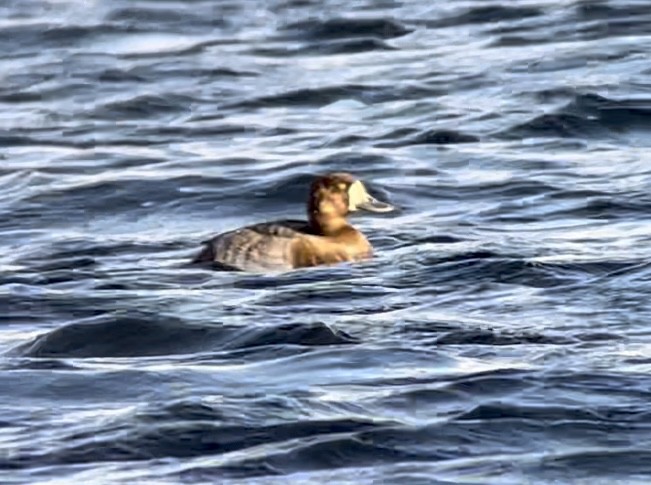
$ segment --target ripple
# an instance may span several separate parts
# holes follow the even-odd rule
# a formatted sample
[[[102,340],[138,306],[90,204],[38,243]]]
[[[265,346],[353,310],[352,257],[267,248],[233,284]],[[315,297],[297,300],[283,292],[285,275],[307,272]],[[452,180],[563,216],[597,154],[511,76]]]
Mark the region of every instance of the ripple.
[[[342,40],[316,42],[296,47],[263,48],[255,50],[255,54],[273,57],[277,57],[285,55],[324,55],[347,54],[359,53],[373,51],[381,51],[394,50],[395,48],[380,39],[372,38],[346,39]]]
[[[529,7],[525,6],[521,7],[491,5],[487,6],[471,7],[460,13],[437,21],[434,21],[432,27],[457,27],[468,24],[485,24],[510,21],[517,21],[534,17],[538,17],[543,14],[543,10],[535,7]]]
[[[190,97],[169,95],[164,97],[146,95],[127,100],[112,102],[95,109],[93,115],[100,119],[133,118],[135,117],[140,118],[157,117],[162,115],[186,113],[190,111],[190,106],[194,100]]]
[[[160,28],[177,30],[184,27],[194,31],[198,26],[215,28],[216,27],[223,27],[227,25],[225,18],[217,16],[207,16],[197,12],[183,9],[173,8],[167,8],[163,6],[150,5],[146,6],[118,8],[110,12],[107,16],[105,20],[111,23],[116,23],[141,30],[145,29],[159,32]]]

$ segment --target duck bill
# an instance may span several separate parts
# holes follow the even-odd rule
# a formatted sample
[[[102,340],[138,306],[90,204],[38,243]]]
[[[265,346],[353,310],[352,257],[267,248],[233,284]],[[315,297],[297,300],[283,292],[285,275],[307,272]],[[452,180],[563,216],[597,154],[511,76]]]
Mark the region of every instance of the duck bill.
[[[363,202],[358,204],[356,208],[372,212],[383,213],[392,211],[396,208],[390,204],[380,201],[369,195],[368,195],[366,200]]]

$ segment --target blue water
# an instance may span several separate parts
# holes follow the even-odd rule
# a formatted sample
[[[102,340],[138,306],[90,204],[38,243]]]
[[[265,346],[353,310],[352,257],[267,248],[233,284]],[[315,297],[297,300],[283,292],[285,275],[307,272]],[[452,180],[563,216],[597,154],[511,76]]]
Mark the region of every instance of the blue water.
[[[4,484],[121,483],[398,484],[647,483],[651,482],[651,10],[646,0],[464,0],[431,2],[415,0],[168,0],[5,0],[0,3],[0,481]],[[352,217],[377,249],[374,261],[268,275],[213,271],[186,265],[207,237],[248,223],[303,216],[307,185],[315,174],[344,169],[363,179],[375,195],[400,207],[398,213]]]

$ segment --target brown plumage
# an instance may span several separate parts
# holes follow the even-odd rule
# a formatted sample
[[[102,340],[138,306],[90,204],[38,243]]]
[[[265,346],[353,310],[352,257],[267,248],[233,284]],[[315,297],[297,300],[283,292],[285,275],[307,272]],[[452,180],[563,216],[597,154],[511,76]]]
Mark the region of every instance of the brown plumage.
[[[373,250],[366,237],[346,221],[348,214],[359,209],[381,212],[389,212],[394,208],[371,197],[360,180],[347,173],[333,173],[316,178],[311,185],[307,209],[308,221],[285,220],[256,224],[221,234],[204,243],[206,247],[193,259],[194,263],[209,262],[231,269],[260,271],[273,270],[284,270],[372,258]]]

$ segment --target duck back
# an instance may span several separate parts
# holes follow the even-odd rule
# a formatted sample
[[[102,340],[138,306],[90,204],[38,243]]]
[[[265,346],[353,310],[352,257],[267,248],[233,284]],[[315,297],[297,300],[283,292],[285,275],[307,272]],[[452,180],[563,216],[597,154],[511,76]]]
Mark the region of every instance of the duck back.
[[[233,269],[249,271],[285,271],[293,268],[291,249],[292,242],[299,237],[312,234],[309,224],[305,221],[295,220],[282,220],[255,224],[223,233],[203,242],[205,248],[194,258],[193,263],[212,263],[227,269]]]

